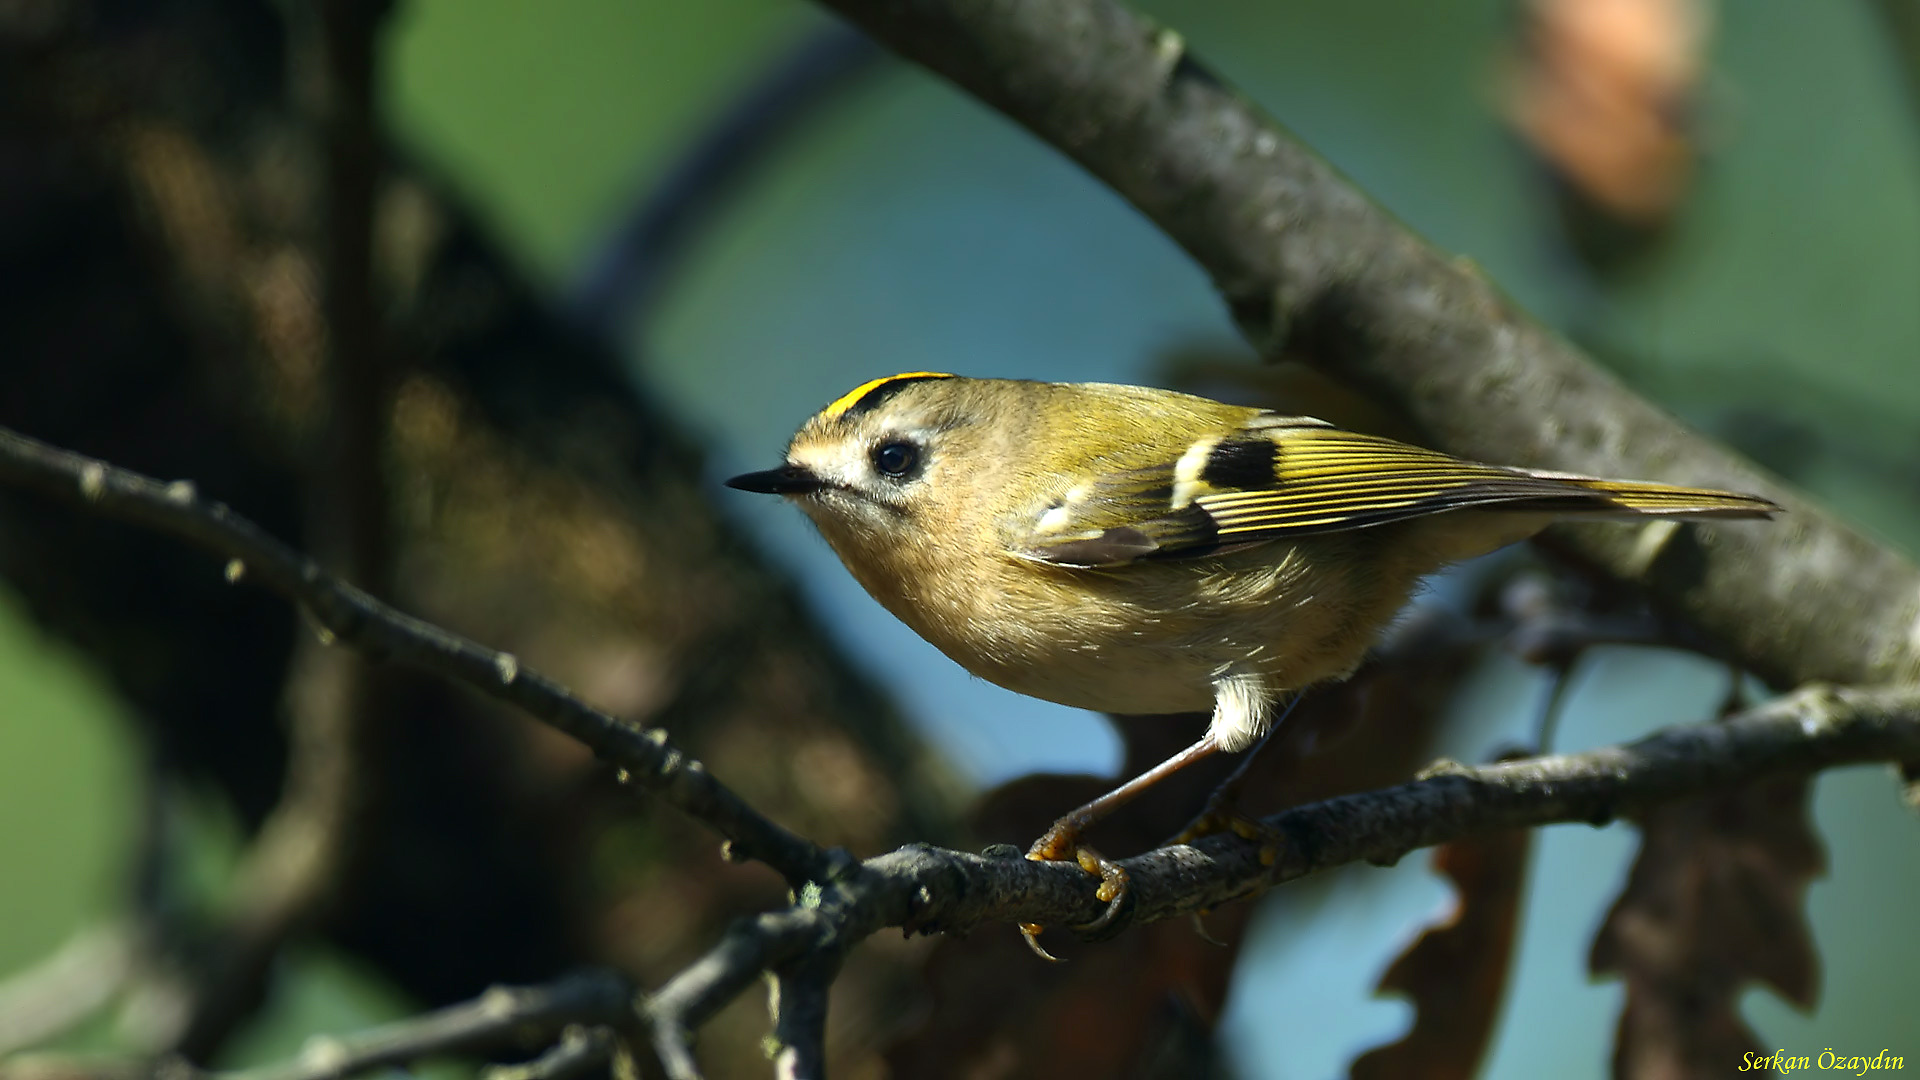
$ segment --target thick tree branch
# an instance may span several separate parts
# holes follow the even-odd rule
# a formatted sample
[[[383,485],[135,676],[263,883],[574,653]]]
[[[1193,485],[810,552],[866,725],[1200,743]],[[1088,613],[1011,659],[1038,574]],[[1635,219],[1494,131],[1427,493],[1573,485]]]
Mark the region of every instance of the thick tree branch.
[[[1703,483],[1762,493],[1793,512],[1766,529],[1567,529],[1557,539],[1611,574],[1648,585],[1658,601],[1726,644],[1741,663],[1782,687],[1817,680],[1865,684],[1920,677],[1920,571],[1900,555],[1868,540],[1735,455],[1693,434],[1515,309],[1475,268],[1425,243],[1193,58],[1181,37],[1108,0],[1013,4],[990,0],[823,0],[901,54],[933,70],[1030,129],[1128,199],[1202,265],[1255,345],[1272,354],[1286,346],[1402,407],[1445,449],[1477,458],[1604,474]]]
[[[399,612],[354,587],[324,574],[312,560],[296,553],[220,503],[201,499],[191,482],[162,483],[0,428],[0,480],[30,488],[185,539],[230,560],[226,571],[230,580],[251,579],[303,606],[326,633],[373,656],[412,664],[435,672],[514,705],[593,748],[597,755],[619,768],[622,776],[710,826],[727,840],[730,858],[762,860],[795,884],[827,878],[849,858],[842,852],[827,851],[771,822],[708,773],[701,763],[671,745],[663,730],[646,729],[592,708],[544,676],[522,668],[516,658]]]

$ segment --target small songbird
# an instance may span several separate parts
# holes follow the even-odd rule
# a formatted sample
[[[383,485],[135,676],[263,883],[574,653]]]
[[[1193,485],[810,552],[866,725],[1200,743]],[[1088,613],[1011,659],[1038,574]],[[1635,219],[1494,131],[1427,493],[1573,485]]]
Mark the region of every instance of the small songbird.
[[[1062,704],[1124,715],[1212,711],[1206,736],[1167,763],[1063,818],[1029,851],[1030,858],[1070,858],[1109,877],[1108,899],[1125,887],[1106,862],[1079,842],[1081,830],[1158,779],[1215,751],[1244,751],[1268,731],[1281,695],[1350,674],[1425,574],[1527,537],[1553,521],[1574,518],[1750,519],[1768,517],[1780,507],[1759,496],[1481,464],[1298,416],[1139,386],[976,379],[916,371],[867,381],[831,403],[799,428],[780,467],[731,478],[731,488],[787,496],[807,514],[859,583],[891,612],[968,671],[1008,689]]]

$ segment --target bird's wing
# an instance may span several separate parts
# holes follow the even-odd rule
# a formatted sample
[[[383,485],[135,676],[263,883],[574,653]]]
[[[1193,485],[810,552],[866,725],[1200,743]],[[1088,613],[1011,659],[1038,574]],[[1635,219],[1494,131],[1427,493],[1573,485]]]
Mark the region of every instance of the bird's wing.
[[[1195,557],[1229,547],[1313,534],[1366,528],[1470,507],[1575,516],[1764,517],[1779,508],[1764,499],[1717,491],[1521,470],[1472,462],[1389,439],[1347,431],[1307,419],[1258,414],[1233,434],[1200,440],[1173,461],[1103,473],[1082,480],[1045,508],[1014,549],[1016,555],[1044,562],[1083,567],[1112,566],[1149,558]]]

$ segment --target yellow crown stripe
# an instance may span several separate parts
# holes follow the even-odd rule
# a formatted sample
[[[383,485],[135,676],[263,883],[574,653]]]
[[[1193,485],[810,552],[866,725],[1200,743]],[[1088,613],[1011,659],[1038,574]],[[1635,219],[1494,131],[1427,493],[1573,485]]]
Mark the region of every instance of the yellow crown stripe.
[[[850,410],[870,393],[887,384],[903,380],[946,378],[956,377],[948,373],[928,372],[922,371],[896,374],[873,379],[856,387],[827,406],[822,413],[827,418],[838,418]]]

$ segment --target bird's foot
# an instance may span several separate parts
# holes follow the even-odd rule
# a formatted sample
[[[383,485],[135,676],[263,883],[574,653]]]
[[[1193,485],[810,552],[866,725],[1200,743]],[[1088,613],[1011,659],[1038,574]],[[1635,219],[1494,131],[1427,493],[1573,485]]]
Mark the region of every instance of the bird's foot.
[[[1070,928],[1084,940],[1102,940],[1119,932],[1124,926],[1134,904],[1127,871],[1079,840],[1079,830],[1068,820],[1059,821],[1029,848],[1026,858],[1036,861],[1070,861],[1101,881],[1095,896],[1107,905],[1105,911],[1093,921]],[[1059,961],[1039,944],[1038,935],[1043,929],[1041,924],[1020,924],[1019,929],[1028,946],[1041,958],[1054,962]]]
[[[1238,808],[1237,791],[1224,798],[1217,791],[1199,815],[1163,846],[1185,845],[1208,836],[1229,833],[1258,845],[1261,865],[1269,868],[1275,865],[1285,844],[1285,837],[1281,831],[1259,819],[1247,815]]]

